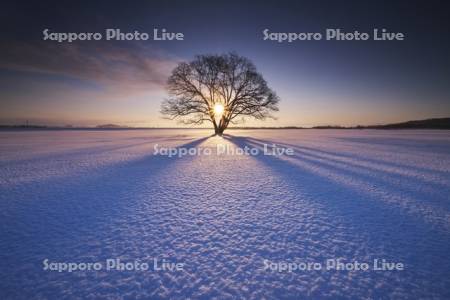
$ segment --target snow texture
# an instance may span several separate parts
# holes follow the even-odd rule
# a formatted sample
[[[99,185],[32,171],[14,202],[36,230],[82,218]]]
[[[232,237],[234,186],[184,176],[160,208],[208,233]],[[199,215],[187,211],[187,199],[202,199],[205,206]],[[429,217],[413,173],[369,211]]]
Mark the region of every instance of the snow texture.
[[[450,299],[450,135],[448,131],[316,130],[230,130],[225,137],[211,137],[207,130],[122,130],[74,131],[0,131],[0,299],[63,298],[124,298],[133,299],[168,298],[271,299],[314,298],[371,298]],[[110,258],[119,258],[125,261],[149,261],[155,258],[184,263],[183,271],[93,271],[59,272],[43,270],[43,259],[55,262],[100,262]],[[345,262],[372,262],[375,258],[404,263],[404,271],[353,271],[321,270],[280,272],[264,269],[264,259],[274,262],[323,262],[327,259],[340,259]],[[154,155],[154,144],[166,147],[209,147],[214,150],[219,143],[233,148],[259,148],[272,143],[294,149],[294,156],[200,155],[180,158]]]

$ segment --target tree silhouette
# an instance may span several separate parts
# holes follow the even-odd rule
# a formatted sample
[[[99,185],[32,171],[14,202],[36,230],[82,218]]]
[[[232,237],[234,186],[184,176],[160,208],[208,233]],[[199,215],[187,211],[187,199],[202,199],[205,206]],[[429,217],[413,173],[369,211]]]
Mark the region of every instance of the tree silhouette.
[[[277,105],[279,101],[278,96],[268,87],[267,83],[250,60],[234,53],[230,53],[222,55],[198,55],[193,61],[180,63],[173,71],[168,80],[168,92],[170,97],[164,100],[161,106],[161,113],[170,119],[176,119],[185,124],[201,124],[205,121],[212,122],[216,134],[222,135],[229,124],[235,124],[249,116],[261,120],[271,117],[271,111],[278,111]]]

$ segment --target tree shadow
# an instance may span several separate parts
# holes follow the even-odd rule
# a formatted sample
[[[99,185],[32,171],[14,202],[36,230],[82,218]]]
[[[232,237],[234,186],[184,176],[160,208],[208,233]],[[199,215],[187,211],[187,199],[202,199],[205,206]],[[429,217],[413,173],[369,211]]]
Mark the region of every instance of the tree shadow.
[[[448,176],[448,172],[439,171],[439,170],[430,169],[414,166],[409,165],[391,161],[388,165],[385,160],[376,159],[368,157],[361,157],[354,154],[341,153],[332,151],[314,148],[306,146],[301,146],[283,142],[274,142],[277,144],[282,146],[294,148],[298,152],[305,152],[309,151],[309,153],[304,153],[307,154],[312,155],[320,157],[320,155],[329,157],[332,156],[339,160],[348,159],[363,159],[367,163],[371,163],[371,165],[377,165],[381,167],[385,166],[406,169],[404,170],[420,173],[424,173],[432,176],[437,174],[442,177],[447,178]],[[255,138],[248,137],[248,142],[253,141],[256,143],[275,143],[271,141],[267,141]],[[344,140],[344,138],[338,138]],[[315,154],[311,154],[312,151]],[[387,172],[384,169],[383,172]]]
[[[403,208],[409,210],[411,214],[423,210],[433,215],[438,210],[438,218],[441,218],[445,226],[449,225],[446,220],[450,215],[441,209],[448,211],[450,208],[450,203],[446,200],[446,196],[450,191],[447,172],[438,171],[401,164],[394,162],[390,162],[349,154],[330,151],[280,142],[275,142],[276,146],[292,148],[297,155],[289,157],[302,163],[312,165],[318,168],[327,170],[330,174],[334,173],[338,176],[354,179],[366,185],[377,186],[389,187],[391,195],[398,198],[410,199]],[[251,146],[261,148],[265,145],[272,145],[274,142],[248,137],[246,137],[246,143]],[[427,202],[422,200],[427,198]]]

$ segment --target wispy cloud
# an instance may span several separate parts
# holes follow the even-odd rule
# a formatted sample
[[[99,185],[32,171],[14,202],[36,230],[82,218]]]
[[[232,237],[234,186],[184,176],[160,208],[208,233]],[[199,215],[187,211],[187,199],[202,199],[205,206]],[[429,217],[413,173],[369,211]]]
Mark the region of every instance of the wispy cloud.
[[[70,44],[66,43],[58,44],[54,43],[38,42],[33,43],[13,42],[0,50],[0,68],[18,71],[57,75],[65,76],[98,84],[105,88],[124,87],[135,89],[162,88],[171,70],[176,64],[178,60],[150,47],[139,44],[131,44],[120,45],[116,43],[93,42],[75,43]]]

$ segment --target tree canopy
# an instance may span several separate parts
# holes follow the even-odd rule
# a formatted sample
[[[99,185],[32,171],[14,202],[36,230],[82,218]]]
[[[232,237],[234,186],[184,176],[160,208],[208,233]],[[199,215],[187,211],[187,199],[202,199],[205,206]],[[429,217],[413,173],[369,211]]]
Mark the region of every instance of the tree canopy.
[[[167,88],[170,97],[164,100],[161,107],[161,113],[170,119],[176,119],[185,124],[201,124],[206,121],[212,123],[216,134],[222,134],[229,124],[237,123],[246,117],[250,117],[261,120],[272,117],[271,112],[278,111],[279,97],[268,87],[267,83],[250,60],[235,53],[230,53],[222,55],[198,55],[193,61],[180,63],[172,72],[168,80]]]

